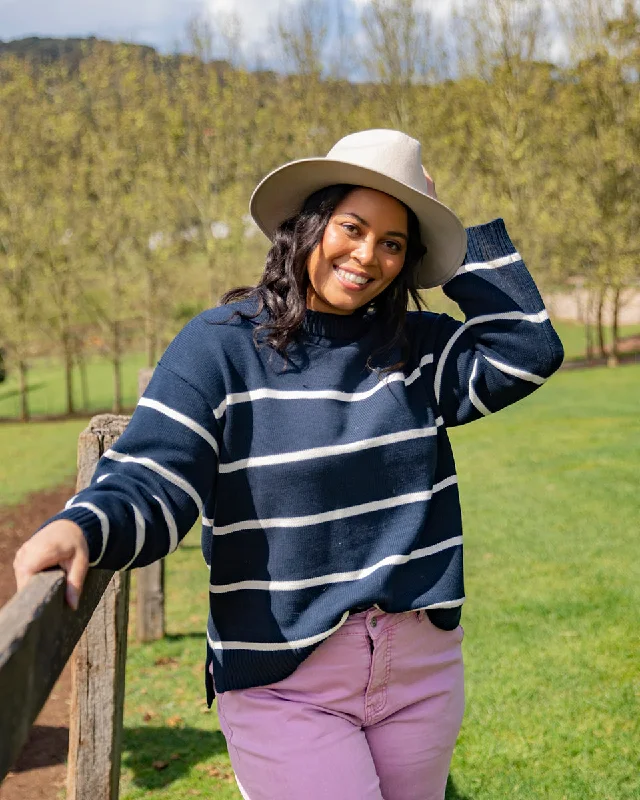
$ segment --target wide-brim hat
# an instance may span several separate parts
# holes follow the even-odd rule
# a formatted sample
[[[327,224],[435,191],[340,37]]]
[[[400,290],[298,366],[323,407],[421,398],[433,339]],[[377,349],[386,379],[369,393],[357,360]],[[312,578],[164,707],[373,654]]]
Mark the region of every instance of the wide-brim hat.
[[[259,228],[272,240],[278,226],[301,211],[307,198],[319,189],[337,184],[351,184],[381,191],[399,200],[414,211],[420,224],[421,238],[428,251],[417,266],[417,280],[419,288],[430,288],[443,284],[453,276],[463,261],[467,246],[466,232],[459,218],[445,205],[429,195],[429,186],[423,170],[420,142],[398,131],[376,129],[350,134],[339,141],[325,157],[307,158],[290,162],[269,173],[256,187],[250,200],[250,211]]]

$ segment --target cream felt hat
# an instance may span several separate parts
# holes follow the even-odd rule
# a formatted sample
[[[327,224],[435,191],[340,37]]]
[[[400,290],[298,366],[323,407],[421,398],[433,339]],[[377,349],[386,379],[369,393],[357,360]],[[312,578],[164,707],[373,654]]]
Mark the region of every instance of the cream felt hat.
[[[418,287],[430,288],[444,283],[453,276],[463,261],[467,246],[466,232],[460,220],[450,209],[428,194],[429,188],[422,167],[420,142],[399,131],[376,129],[351,134],[338,141],[325,157],[309,158],[293,161],[278,168],[265,177],[254,190],[250,203],[250,212],[260,228],[271,240],[277,227],[289,218],[301,211],[307,198],[319,189],[336,184],[349,184],[375,189],[395,197],[414,211],[420,224],[421,238],[427,249],[427,253],[417,266]]]

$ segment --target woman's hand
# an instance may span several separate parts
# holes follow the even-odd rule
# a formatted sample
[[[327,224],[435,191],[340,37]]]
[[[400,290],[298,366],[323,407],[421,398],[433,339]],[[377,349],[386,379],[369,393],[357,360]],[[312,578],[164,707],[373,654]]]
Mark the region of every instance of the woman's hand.
[[[423,165],[423,172],[427,181],[428,188],[427,192],[428,196],[432,197],[432,198],[437,200],[437,196],[436,192],[435,183],[434,181],[427,171]]]
[[[89,565],[89,549],[81,529],[76,523],[67,520],[56,520],[43,528],[20,547],[16,554],[13,565],[18,591],[24,588],[32,576],[48,568],[58,566],[62,568],[66,574],[66,599],[71,608],[77,609],[80,596]]]

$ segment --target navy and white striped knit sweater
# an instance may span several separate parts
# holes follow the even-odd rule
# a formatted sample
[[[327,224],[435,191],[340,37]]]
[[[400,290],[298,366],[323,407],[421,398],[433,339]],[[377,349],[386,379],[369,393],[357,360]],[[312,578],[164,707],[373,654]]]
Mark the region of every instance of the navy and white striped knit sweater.
[[[173,551],[201,514],[203,551],[210,568],[210,610],[207,653],[218,692],[266,684],[286,678],[358,606],[375,604],[389,613],[426,608],[436,626],[455,628],[464,602],[461,517],[456,472],[446,428],[480,418],[523,398],[545,381],[561,364],[563,353],[540,296],[500,220],[470,229],[467,260],[443,289],[465,311],[466,323],[429,312],[406,314],[410,354],[403,370],[381,375],[367,368],[367,359],[381,342],[381,322],[372,314],[335,315],[307,311],[304,336],[287,370],[269,347],[255,348],[252,336],[256,323],[232,314],[234,309],[254,310],[255,299],[203,312],[182,330],[163,355],[125,433],[99,463],[91,485],[70,501],[60,516],[79,523],[87,539],[92,564],[111,569],[143,566]],[[214,689],[207,670],[209,701]]]

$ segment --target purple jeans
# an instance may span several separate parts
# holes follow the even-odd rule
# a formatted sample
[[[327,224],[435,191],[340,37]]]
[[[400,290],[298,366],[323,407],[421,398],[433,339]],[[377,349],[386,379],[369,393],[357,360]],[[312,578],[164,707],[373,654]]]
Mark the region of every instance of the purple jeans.
[[[242,796],[247,800],[443,800],[452,753],[461,724],[464,706],[463,666],[461,653],[462,627],[446,632],[435,627],[423,611],[391,614],[373,609],[349,616],[344,625],[317,648],[290,677],[273,684],[245,690],[226,692],[218,696],[218,713]]]

